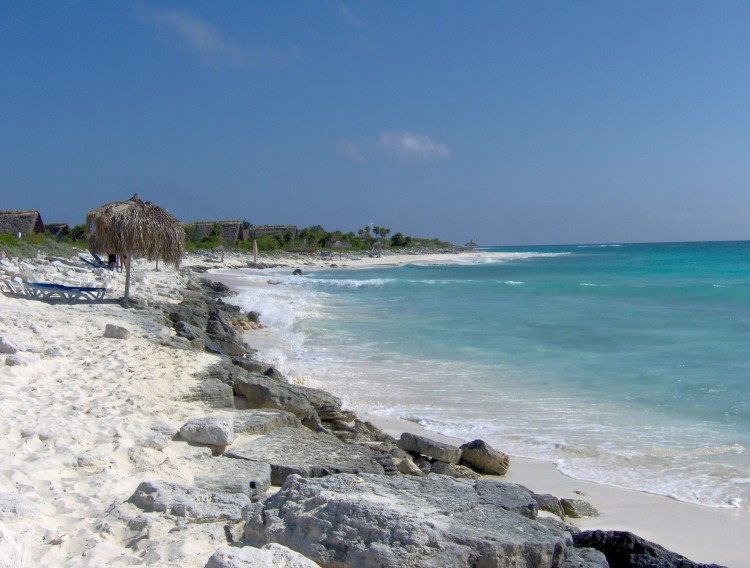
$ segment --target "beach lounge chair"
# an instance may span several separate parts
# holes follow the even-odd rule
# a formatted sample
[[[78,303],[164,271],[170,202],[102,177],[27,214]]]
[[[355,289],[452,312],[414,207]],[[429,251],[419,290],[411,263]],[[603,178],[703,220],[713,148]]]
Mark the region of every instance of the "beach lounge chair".
[[[13,279],[9,279],[5,278],[1,280],[9,292],[13,295],[18,296],[22,296],[25,294],[21,279],[18,277],[14,277]]]
[[[45,282],[34,282],[22,281],[23,291],[27,297],[42,300],[57,300],[69,303],[76,301],[99,301],[103,299],[106,292],[106,287],[74,286],[70,286]]]
[[[117,262],[110,264],[109,262],[105,261],[95,253],[89,251],[93,259],[89,259],[81,255],[78,256],[83,262],[95,268],[102,268],[108,270],[114,270],[120,268],[120,266]]]

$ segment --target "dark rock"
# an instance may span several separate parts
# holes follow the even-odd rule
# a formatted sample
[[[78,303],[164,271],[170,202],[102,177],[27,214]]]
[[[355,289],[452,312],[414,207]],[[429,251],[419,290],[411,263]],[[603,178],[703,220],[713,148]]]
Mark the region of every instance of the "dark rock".
[[[629,532],[621,531],[584,531],[572,536],[575,546],[596,549],[604,554],[611,568],[722,568],[718,565],[695,563],[680,555],[670,551],[657,544],[648,541]]]
[[[535,519],[538,514],[538,508],[532,492],[523,486],[511,483],[490,479],[481,479],[474,482],[474,486],[476,491],[486,503],[492,503],[502,508],[531,519]]]
[[[297,476],[290,477],[279,492],[265,500],[262,510],[249,515],[244,535],[252,545],[276,541],[325,566],[374,568],[407,567],[523,567],[562,566],[565,559],[576,555],[566,541],[566,534],[510,511],[513,505],[501,506],[503,487],[496,486],[499,494],[492,494],[490,484],[478,492],[477,483],[440,476],[414,477],[390,477],[364,474],[360,475],[335,475],[320,479],[304,479]]]
[[[433,458],[448,463],[457,464],[461,456],[461,450],[457,447],[444,443],[435,441],[425,437],[405,432],[403,432],[398,442],[398,446],[407,451],[412,452]]]
[[[306,477],[320,477],[342,472],[355,473],[365,472],[383,474],[385,469],[376,461],[376,454],[367,447],[347,445],[331,434],[316,433],[304,428],[283,428],[251,441],[237,443],[224,453],[228,457],[270,463],[272,475],[271,481],[273,485],[281,486],[289,475],[296,474]]]
[[[481,440],[475,440],[464,444],[460,447],[461,453],[460,464],[467,466],[481,473],[495,475],[505,475],[509,469],[510,461],[510,457],[502,452],[495,450],[485,442]]]
[[[547,494],[534,494],[534,498],[540,510],[549,512],[561,518],[566,516],[559,499],[553,495]]]
[[[174,328],[178,336],[186,338],[188,341],[193,342],[198,340],[202,342],[207,352],[219,354],[226,354],[217,342],[213,340],[203,331],[192,325],[182,321],[179,321],[174,324]]]
[[[585,501],[576,499],[568,499],[562,498],[560,502],[562,508],[565,516],[573,518],[594,517],[598,516],[599,512],[589,503]]]

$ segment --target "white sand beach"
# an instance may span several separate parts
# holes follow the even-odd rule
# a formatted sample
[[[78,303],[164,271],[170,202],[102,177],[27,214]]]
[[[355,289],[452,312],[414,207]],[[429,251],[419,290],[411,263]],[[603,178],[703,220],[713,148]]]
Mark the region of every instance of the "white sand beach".
[[[0,557],[24,556],[22,566],[115,566],[152,565],[141,553],[147,539],[158,539],[161,565],[204,566],[209,556],[226,542],[224,534],[195,530],[190,539],[178,538],[158,523],[140,528],[140,534],[116,515],[116,507],[127,500],[145,478],[191,483],[208,449],[167,440],[188,418],[222,413],[201,403],[183,400],[196,385],[194,374],[210,366],[217,356],[175,347],[174,332],[150,306],[154,301],[179,303],[188,278],[167,267],[157,272],[151,263],[138,263],[132,293],[142,307],[124,310],[117,302],[54,305],[0,293],[0,500]],[[743,546],[750,529],[750,516],[746,509],[713,509],[681,503],[670,499],[564,478],[548,463],[513,458],[507,480],[525,485],[536,492],[587,499],[602,515],[576,523],[583,528],[626,529],[697,561],[718,563],[733,567],[750,566]],[[480,251],[456,255],[390,256],[357,260],[282,257],[262,259],[304,269],[313,266],[372,266],[377,264],[463,262]],[[412,423],[374,418],[375,423],[395,435],[420,428]],[[210,266],[225,268],[247,266],[247,257],[227,254],[223,263],[212,257]],[[103,336],[108,323],[127,329],[127,338],[120,339]],[[114,275],[107,298],[121,296],[123,275]],[[205,258],[189,257],[184,266],[205,264]],[[252,346],[254,332],[248,332],[247,341]]]

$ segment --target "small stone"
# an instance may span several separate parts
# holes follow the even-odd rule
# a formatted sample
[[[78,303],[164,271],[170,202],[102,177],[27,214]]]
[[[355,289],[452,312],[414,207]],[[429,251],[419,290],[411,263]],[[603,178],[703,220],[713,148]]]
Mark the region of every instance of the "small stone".
[[[3,337],[0,337],[0,354],[15,354],[18,350],[15,344]]]
[[[112,324],[106,324],[104,333],[104,337],[108,338],[121,339],[127,339],[129,335],[129,330],[123,327]]]

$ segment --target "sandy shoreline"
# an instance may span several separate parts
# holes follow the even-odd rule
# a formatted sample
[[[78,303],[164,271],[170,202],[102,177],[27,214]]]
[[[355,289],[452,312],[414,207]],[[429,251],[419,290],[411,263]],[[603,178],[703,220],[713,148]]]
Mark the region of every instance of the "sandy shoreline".
[[[141,309],[124,310],[116,303],[54,305],[0,294],[0,336],[12,349],[2,348],[0,372],[0,457],[0,552],[23,547],[25,566],[126,566],[144,563],[142,545],[164,558],[179,557],[179,561],[155,564],[203,567],[208,557],[225,542],[224,535],[199,532],[190,535],[189,545],[171,540],[168,526],[158,524],[142,528],[144,539],[125,533],[113,514],[117,505],[126,501],[143,479],[160,479],[192,484],[197,462],[206,457],[204,448],[172,443],[160,448],[152,447],[155,436],[178,429],[186,420],[209,413],[203,403],[183,400],[197,384],[195,375],[217,361],[218,356],[175,347],[179,342],[159,311],[148,307],[156,302],[178,303],[190,276],[167,267],[157,272],[152,263],[139,263],[134,278],[133,296],[141,302]],[[750,531],[750,516],[745,509],[714,509],[681,503],[667,498],[578,481],[559,474],[551,463],[513,458],[507,480],[527,486],[535,492],[577,498],[579,490],[602,514],[578,523],[582,528],[626,529],[697,561],[718,563],[734,567],[748,566],[743,544]],[[481,262],[489,258],[479,251],[457,255],[403,255],[356,259],[289,256],[263,257],[264,262],[281,265],[280,271],[337,266],[348,268],[407,263]],[[184,267],[246,268],[248,256],[227,255],[223,262],[210,255],[187,257]],[[377,425],[397,436],[404,431],[421,431],[415,423],[371,417]],[[110,323],[127,328],[130,336],[123,340],[104,337],[105,326]],[[110,289],[107,298],[118,298],[122,292],[122,275],[106,275]],[[272,329],[249,333],[247,342],[253,347],[253,336],[273,343]]]
[[[658,543],[697,562],[717,563],[733,567],[750,566],[742,545],[750,531],[750,513],[747,509],[713,508],[686,503],[662,496],[573,479],[558,472],[553,463],[521,458],[513,458],[510,471],[504,480],[523,485],[538,493],[549,493],[559,497],[582,498],[590,502],[601,513],[599,517],[580,519],[575,522],[581,529],[626,530]],[[511,253],[494,253],[472,251],[459,254],[396,255],[379,258],[360,258],[356,260],[307,258],[285,262],[285,266],[293,269],[338,268],[350,269],[383,266],[396,266],[408,263],[424,265],[437,264],[457,264],[500,261],[516,257]],[[431,438],[458,445],[465,442],[426,431],[414,422],[378,416],[364,416],[377,426],[397,438],[405,431],[421,434]],[[271,347],[277,339],[267,329],[247,333],[248,343]],[[230,286],[236,282],[232,276],[213,276]],[[263,272],[253,270],[254,275]]]

